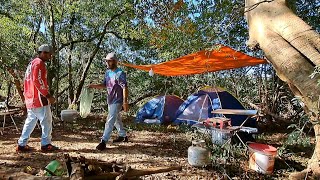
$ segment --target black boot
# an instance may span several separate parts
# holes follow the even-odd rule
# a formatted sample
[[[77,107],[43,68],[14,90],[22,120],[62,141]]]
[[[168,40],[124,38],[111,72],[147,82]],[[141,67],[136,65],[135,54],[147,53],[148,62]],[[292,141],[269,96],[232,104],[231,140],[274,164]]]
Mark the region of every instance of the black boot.
[[[127,136],[123,137],[120,137],[120,135],[117,139],[113,140],[113,143],[126,142],[128,142],[128,140]]]
[[[106,149],[106,145],[105,141],[101,140],[101,142],[97,145],[96,149],[102,151]]]

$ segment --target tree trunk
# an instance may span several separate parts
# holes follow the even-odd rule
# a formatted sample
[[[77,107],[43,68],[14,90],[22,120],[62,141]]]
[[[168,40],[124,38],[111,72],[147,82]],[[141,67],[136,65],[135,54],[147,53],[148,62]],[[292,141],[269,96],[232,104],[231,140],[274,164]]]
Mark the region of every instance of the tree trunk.
[[[320,126],[319,124],[315,124],[317,125],[314,125],[314,129],[315,133],[316,141],[315,149],[312,158],[309,160],[308,165],[308,169],[311,169],[316,176],[319,177],[320,177],[319,159],[320,155],[320,137]]]
[[[11,81],[7,81],[7,88],[8,86],[7,90],[6,105],[6,107],[9,107],[10,96],[11,92],[12,82]]]
[[[72,70],[73,72],[72,65],[72,52],[74,48],[74,43],[71,43],[70,45],[69,52],[70,50],[68,57],[68,80],[69,84],[68,93],[68,100],[69,106],[71,105],[74,98],[74,90],[73,79]],[[70,21],[70,27],[68,36],[69,40],[69,41],[73,42],[72,33],[72,29],[74,25],[75,21],[75,16],[76,15],[72,14],[72,17]]]
[[[14,70],[8,67],[7,68],[7,69],[10,74],[13,78],[14,84],[17,90],[22,102],[24,103],[24,97],[22,88],[20,80],[16,73],[15,74]]]
[[[254,48],[258,47],[262,49],[270,62],[276,71],[279,78],[289,84],[290,88],[296,96],[300,97],[305,105],[304,109],[309,114],[312,121],[317,122],[319,121],[319,101],[320,89],[317,84],[319,80],[319,74],[312,78],[310,76],[315,70],[315,66],[320,66],[320,36],[306,23],[294,14],[286,5],[286,0],[246,0],[245,10],[245,14],[249,27],[249,37],[248,46]],[[320,169],[318,152],[320,155],[320,143],[317,137],[315,153],[309,163],[309,167],[313,170],[314,173],[318,174]],[[318,136],[317,129],[319,125],[315,125],[316,136]]]

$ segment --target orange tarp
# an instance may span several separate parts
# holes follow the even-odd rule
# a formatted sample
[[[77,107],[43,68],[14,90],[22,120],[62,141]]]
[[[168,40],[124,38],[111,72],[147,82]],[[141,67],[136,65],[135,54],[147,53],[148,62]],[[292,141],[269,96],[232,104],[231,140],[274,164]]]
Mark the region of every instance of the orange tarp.
[[[191,54],[169,61],[157,64],[149,65],[136,65],[124,63],[121,64],[125,66],[147,71],[153,70],[155,74],[158,74],[166,76],[177,76],[184,75],[199,74],[207,72],[211,72],[223,70],[233,69],[248,66],[252,66],[267,63],[267,61],[265,60],[249,56],[241,52],[234,50],[228,46],[219,45],[216,49],[209,51],[201,51]]]

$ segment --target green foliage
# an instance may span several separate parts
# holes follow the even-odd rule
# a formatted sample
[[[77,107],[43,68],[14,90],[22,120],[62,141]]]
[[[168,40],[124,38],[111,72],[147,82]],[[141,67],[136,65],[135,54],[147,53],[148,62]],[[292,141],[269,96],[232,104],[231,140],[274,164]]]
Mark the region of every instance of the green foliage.
[[[0,6],[0,68],[5,72],[7,71],[4,65],[15,69],[21,81],[28,61],[36,54],[36,47],[43,43],[52,44],[56,49],[54,59],[49,65],[49,80],[52,81],[51,92],[60,95],[58,108],[67,108],[74,98],[74,94],[84,70],[92,55],[93,59],[85,83],[101,83],[105,69],[105,65],[102,59],[107,53],[112,51],[116,52],[122,61],[137,64],[159,63],[201,50],[213,48],[217,44],[224,44],[257,57],[263,57],[261,52],[252,53],[246,48],[244,43],[247,39],[247,25],[243,16],[244,2],[233,0],[221,0],[216,2],[206,1],[170,1],[166,0],[148,1],[131,1],[127,0],[115,1],[102,1],[94,2],[86,0],[82,1],[29,1],[25,0],[19,1],[4,1]],[[175,94],[185,99],[203,86],[217,86],[224,87],[235,95],[248,108],[252,108],[246,102],[257,104],[275,114],[279,114],[283,117],[302,116],[296,112],[300,111],[301,107],[292,103],[293,96],[286,85],[275,77],[274,71],[270,65],[264,65],[255,67],[189,76],[175,77],[167,77],[159,76],[149,77],[148,73],[128,68],[124,68],[128,75],[131,102],[145,95],[153,96],[159,94]],[[301,17],[312,24],[318,30],[318,8],[317,3],[296,1],[294,8]],[[106,109],[105,91],[95,93],[94,104],[96,110],[100,112]],[[98,41],[102,38],[102,34],[105,26],[107,32],[103,37],[102,43],[95,54]],[[130,113],[134,114],[138,107],[132,107]],[[113,17],[121,12],[119,16]]]
[[[192,134],[192,130],[191,127],[186,125],[176,126],[169,125],[167,126],[159,124],[150,124],[140,123],[136,123],[130,122],[132,123],[127,123],[126,127],[128,128],[128,131],[136,130],[137,131],[148,131],[152,132],[171,133],[188,133]]]
[[[298,124],[292,124],[288,126],[288,129],[292,129],[294,130],[290,133],[288,135],[287,139],[283,144],[278,150],[278,154],[281,156],[283,154],[287,151],[292,151],[293,149],[298,150],[296,149],[309,148],[311,147],[311,140],[309,136],[304,132],[307,125],[310,122],[307,116],[303,116],[300,120]]]

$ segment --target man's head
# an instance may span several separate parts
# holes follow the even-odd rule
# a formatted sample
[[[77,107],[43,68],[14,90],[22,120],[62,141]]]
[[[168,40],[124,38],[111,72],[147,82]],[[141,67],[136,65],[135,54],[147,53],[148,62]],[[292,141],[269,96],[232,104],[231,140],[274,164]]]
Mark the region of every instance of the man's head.
[[[118,60],[114,52],[112,52],[108,54],[103,60],[105,60],[108,68],[112,70],[115,70],[117,68],[117,64]]]
[[[47,60],[51,59],[52,54],[52,50],[51,46],[47,44],[45,44],[41,45],[38,49],[39,58],[40,58],[45,61],[49,61]]]

